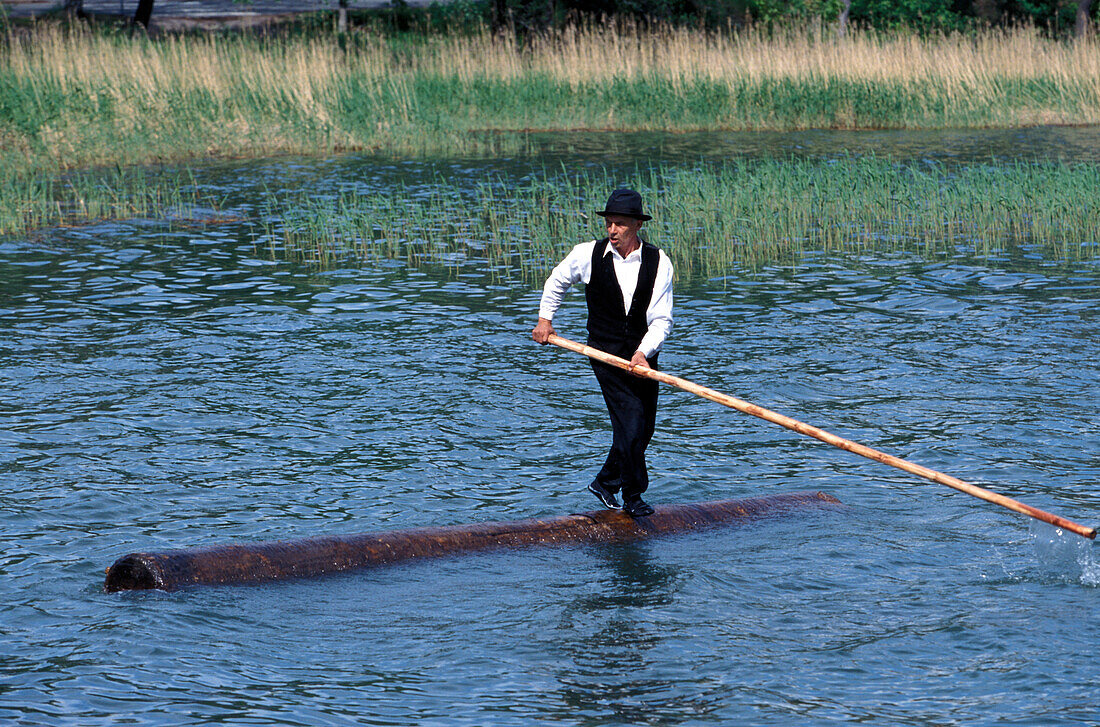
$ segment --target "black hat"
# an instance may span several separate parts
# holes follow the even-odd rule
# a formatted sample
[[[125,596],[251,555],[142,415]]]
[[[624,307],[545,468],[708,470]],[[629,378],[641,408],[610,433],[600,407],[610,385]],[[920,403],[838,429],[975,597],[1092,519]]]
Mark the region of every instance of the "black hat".
[[[614,215],[619,215],[631,217],[644,221],[652,220],[652,217],[642,212],[642,200],[639,193],[631,189],[621,188],[612,192],[605,206],[605,210],[595,213],[601,216]]]

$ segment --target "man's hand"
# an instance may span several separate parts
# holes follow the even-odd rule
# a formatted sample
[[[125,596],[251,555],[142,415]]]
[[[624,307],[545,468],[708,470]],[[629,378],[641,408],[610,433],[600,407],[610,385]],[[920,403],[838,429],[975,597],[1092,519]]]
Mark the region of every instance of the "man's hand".
[[[550,320],[540,317],[536,326],[532,332],[532,339],[536,342],[544,345],[547,344],[549,335],[556,334]]]
[[[635,366],[644,366],[648,368],[648,361],[644,354],[640,351],[636,351],[633,355],[630,361],[629,371],[633,373]]]

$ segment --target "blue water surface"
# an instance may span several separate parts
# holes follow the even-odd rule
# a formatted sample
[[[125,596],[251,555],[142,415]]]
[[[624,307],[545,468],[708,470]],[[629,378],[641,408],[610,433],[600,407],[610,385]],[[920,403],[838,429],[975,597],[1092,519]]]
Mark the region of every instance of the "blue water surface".
[[[469,269],[339,266],[327,271],[268,259],[247,223],[184,225],[134,219],[0,241],[0,720],[7,724],[567,725],[820,724],[1100,724],[1100,687],[1092,654],[1100,638],[1100,573],[1091,542],[673,389],[665,389],[650,460],[656,505],[821,489],[846,504],[713,531],[628,544],[520,550],[425,561],[320,579],[163,592],[104,594],[103,569],[127,552],[565,514],[596,508],[584,488],[603,458],[611,432],[588,364],[575,354],[530,342],[538,286]],[[1026,248],[1002,256],[929,261],[898,253],[801,261],[679,286],[676,329],[661,358],[665,370],[1091,525],[1100,522],[1099,271],[1097,260],[1068,263],[1030,255]],[[397,171],[345,158],[316,162],[366,183]],[[567,338],[583,338],[583,300],[575,294],[554,323]],[[238,167],[206,169],[207,181],[238,189],[237,206],[247,208],[246,176]],[[290,162],[272,160],[243,167],[262,177]]]

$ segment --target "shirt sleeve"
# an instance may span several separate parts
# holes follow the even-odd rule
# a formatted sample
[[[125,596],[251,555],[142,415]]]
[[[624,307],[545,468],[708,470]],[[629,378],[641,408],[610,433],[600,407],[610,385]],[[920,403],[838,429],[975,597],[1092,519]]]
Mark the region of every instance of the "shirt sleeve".
[[[661,346],[671,331],[673,323],[673,285],[674,271],[670,260],[662,249],[660,256],[652,297],[646,314],[648,329],[638,348],[648,359],[659,351]]]
[[[591,275],[591,262],[595,241],[577,245],[553,270],[545,282],[539,308],[539,317],[551,320],[561,304],[567,291],[578,282],[589,282]]]

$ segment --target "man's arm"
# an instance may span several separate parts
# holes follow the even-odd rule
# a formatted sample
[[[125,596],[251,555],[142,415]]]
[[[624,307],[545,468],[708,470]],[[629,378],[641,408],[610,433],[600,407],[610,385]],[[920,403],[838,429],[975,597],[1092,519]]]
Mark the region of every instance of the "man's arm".
[[[594,242],[576,245],[568,256],[557,265],[545,282],[539,310],[539,320],[532,332],[532,340],[545,345],[549,336],[555,332],[551,322],[554,314],[560,306],[568,289],[577,282],[589,280],[591,275],[591,259]]]
[[[662,250],[652,296],[646,313],[648,329],[631,361],[634,365],[648,365],[646,360],[658,351],[672,329],[673,321],[673,284],[674,272],[670,261]]]

